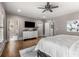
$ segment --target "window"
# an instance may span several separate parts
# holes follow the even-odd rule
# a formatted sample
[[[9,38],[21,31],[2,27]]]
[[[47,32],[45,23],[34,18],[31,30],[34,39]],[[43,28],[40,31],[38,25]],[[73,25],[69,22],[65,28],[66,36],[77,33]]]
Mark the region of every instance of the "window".
[[[79,32],[79,20],[71,20],[73,21],[68,21],[67,24],[67,31],[70,32]]]

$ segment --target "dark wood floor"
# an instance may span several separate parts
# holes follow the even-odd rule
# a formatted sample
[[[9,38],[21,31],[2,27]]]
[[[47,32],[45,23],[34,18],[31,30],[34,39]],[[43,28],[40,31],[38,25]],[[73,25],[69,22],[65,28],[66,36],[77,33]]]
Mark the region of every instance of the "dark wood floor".
[[[11,41],[7,42],[7,43],[1,56],[2,57],[20,57],[19,50],[22,49],[33,46],[34,45],[36,45],[39,40],[40,39],[32,39],[34,40],[30,39],[32,40],[24,40],[26,41],[22,40]]]

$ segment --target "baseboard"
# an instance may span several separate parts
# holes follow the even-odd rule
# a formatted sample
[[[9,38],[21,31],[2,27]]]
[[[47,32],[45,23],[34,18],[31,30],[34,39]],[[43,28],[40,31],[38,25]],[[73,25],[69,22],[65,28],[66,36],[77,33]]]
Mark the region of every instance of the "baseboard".
[[[23,38],[24,41],[31,40],[37,39],[37,37],[32,38],[24,39]]]

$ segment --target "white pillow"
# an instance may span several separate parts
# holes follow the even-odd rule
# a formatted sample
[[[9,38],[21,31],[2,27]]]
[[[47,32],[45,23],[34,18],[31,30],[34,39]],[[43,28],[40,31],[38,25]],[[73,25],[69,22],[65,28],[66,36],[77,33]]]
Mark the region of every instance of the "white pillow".
[[[28,48],[22,49],[18,52],[23,53],[30,52],[34,51],[36,46],[33,46]]]

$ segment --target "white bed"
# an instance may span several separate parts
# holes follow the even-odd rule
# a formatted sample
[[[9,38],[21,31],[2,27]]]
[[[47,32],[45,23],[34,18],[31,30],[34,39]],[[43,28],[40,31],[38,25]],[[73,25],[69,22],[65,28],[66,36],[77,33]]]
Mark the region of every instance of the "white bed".
[[[43,38],[39,41],[35,49],[36,51],[39,50],[49,55],[49,56],[56,57],[79,57],[79,36],[67,35],[57,35],[55,36]]]

